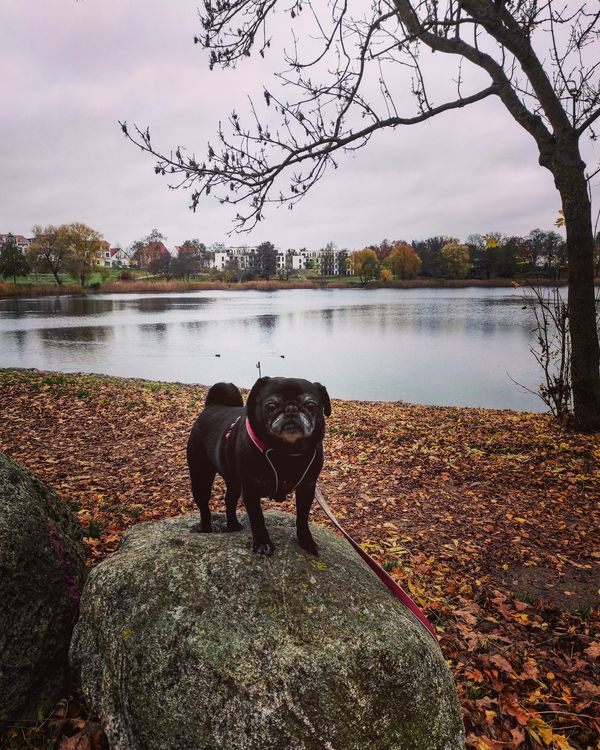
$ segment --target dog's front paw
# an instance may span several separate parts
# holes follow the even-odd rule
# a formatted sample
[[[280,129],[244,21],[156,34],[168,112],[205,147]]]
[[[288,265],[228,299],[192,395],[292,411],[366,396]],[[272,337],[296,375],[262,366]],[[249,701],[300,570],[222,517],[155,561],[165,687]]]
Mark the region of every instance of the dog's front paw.
[[[313,555],[319,557],[318,547],[310,533],[308,535],[298,536],[298,542],[301,547],[308,552]]]
[[[237,519],[236,520],[231,522],[227,521],[227,531],[230,532],[234,532],[242,530],[243,528],[242,526]]]
[[[255,542],[253,544],[253,553],[259,555],[265,556],[267,557],[272,555],[275,549],[274,544],[269,540],[265,541]]]

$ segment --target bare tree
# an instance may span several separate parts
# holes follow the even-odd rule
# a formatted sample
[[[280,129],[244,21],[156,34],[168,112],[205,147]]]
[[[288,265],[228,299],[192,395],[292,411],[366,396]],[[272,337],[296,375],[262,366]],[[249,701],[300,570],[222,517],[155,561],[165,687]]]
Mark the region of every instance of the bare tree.
[[[571,354],[568,304],[563,300],[559,287],[545,288],[532,286],[526,298],[526,307],[532,311],[534,319],[533,333],[535,342],[529,348],[541,370],[543,379],[536,391],[519,384],[525,390],[538,396],[546,405],[553,416],[566,426],[570,423],[572,415],[572,390],[570,360]]]
[[[530,134],[538,148],[540,164],[551,172],[563,205],[569,264],[569,314],[572,342],[572,376],[576,425],[583,429],[600,430],[600,350],[595,320],[592,255],[593,241],[588,178],[579,145],[585,132],[594,137],[593,126],[600,113],[599,63],[593,54],[600,32],[600,12],[593,0],[580,0],[577,4],[550,0],[371,0],[370,7],[361,4],[353,14],[348,0],[332,0],[326,5],[315,5],[309,0],[292,0],[286,9],[292,20],[293,45],[284,55],[285,69],[279,74],[281,94],[264,89],[265,105],[275,107],[278,123],[274,127],[254,102],[251,106],[252,125],[245,126],[236,112],[231,113],[228,129],[218,126],[219,148],[209,145],[206,159],[197,159],[179,147],[169,154],[155,148],[148,129],[121,127],[129,139],[158,159],[154,171],[175,178],[174,186],[191,188],[193,209],[202,196],[214,192],[221,201],[248,207],[236,216],[239,229],[250,229],[262,218],[265,205],[272,202],[296,204],[343,152],[361,148],[379,130],[423,122],[441,113],[471,105],[491,96],[498,97],[515,121]],[[210,52],[210,66],[232,67],[255,50],[263,57],[268,48],[279,44],[268,35],[277,0],[204,0],[202,32],[194,39]],[[422,54],[426,49],[456,58],[456,95],[437,105],[427,86],[428,65]],[[408,116],[399,114],[402,74],[410,72],[415,108]],[[487,84],[472,93],[466,91],[469,65],[484,71]],[[284,97],[286,88],[298,93]],[[307,15],[313,27],[308,31]]]

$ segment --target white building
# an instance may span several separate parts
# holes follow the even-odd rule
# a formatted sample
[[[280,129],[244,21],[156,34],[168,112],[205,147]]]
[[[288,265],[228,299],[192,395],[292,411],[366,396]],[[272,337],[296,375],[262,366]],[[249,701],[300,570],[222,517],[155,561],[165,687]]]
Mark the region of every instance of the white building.
[[[10,233],[4,234],[0,233],[0,247],[4,245],[7,240],[12,238],[16,243],[18,247],[22,254],[26,253],[32,241],[32,238],[27,238],[21,235],[15,235],[9,232]]]
[[[279,273],[313,270],[320,272],[326,270],[332,275],[340,275],[340,257],[343,253],[348,257],[346,251],[333,250],[330,254],[321,250],[311,251],[304,249],[298,250],[291,248],[284,250],[276,247],[276,268]],[[257,268],[257,246],[224,247],[220,245],[215,248],[212,267],[219,271],[225,270],[230,262],[237,261],[237,266],[241,271]],[[325,256],[329,256],[328,261],[329,269],[323,269]]]

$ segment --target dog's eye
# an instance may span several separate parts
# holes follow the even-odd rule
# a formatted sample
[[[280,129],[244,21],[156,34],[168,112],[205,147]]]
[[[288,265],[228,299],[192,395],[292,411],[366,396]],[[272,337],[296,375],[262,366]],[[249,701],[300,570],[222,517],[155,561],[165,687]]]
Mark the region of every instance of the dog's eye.
[[[277,406],[274,402],[267,402],[265,405],[265,409],[268,413],[272,413],[276,410]]]

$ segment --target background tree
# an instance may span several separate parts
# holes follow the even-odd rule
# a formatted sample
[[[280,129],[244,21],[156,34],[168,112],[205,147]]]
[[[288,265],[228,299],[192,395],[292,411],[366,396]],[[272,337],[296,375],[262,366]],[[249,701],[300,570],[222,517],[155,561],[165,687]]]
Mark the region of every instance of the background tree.
[[[167,281],[173,277],[175,270],[175,260],[169,251],[154,254],[149,262],[147,268],[152,275],[164,277]]]
[[[23,254],[17,244],[16,240],[13,235],[8,235],[5,240],[0,251],[0,274],[4,278],[13,278],[13,282],[16,287],[16,276],[27,276],[30,272],[30,267],[26,257]]]
[[[441,253],[443,246],[452,242],[459,242],[456,238],[442,235],[428,238],[424,240],[413,241],[412,246],[421,260],[421,274],[425,276],[437,278],[443,275],[443,265]]]
[[[51,272],[59,286],[63,283],[60,275],[65,269],[65,262],[70,250],[67,225],[56,226],[50,225],[45,226],[35,225],[33,229],[34,237],[28,249],[28,257],[32,267],[41,272]]]
[[[545,269],[549,276],[558,279],[560,276],[560,266],[567,261],[566,244],[562,237],[556,232],[552,230],[548,231],[544,231],[539,229],[533,229],[528,236],[528,242],[531,249],[531,257],[534,264],[533,270],[537,272],[541,269]]]
[[[290,273],[294,272],[294,257],[295,251],[292,249],[287,249],[285,255],[285,278],[289,278]]]
[[[223,276],[225,281],[235,281],[238,283],[242,282],[243,272],[240,266],[239,256],[233,255],[227,261],[223,270]]]
[[[465,243],[469,249],[471,266],[473,274],[476,278],[483,278],[490,279],[492,271],[491,259],[489,255],[486,251],[486,246],[485,237],[481,234],[476,233],[468,235],[466,239]]]
[[[366,284],[369,280],[378,278],[380,269],[379,262],[375,251],[370,248],[367,248],[360,251],[357,251],[352,254],[354,274],[359,276],[362,284]]]
[[[465,279],[470,269],[470,264],[469,249],[467,245],[456,243],[448,243],[442,249],[441,253],[445,271],[448,277],[452,279]]]
[[[164,244],[167,238],[158,229],[154,228],[147,236],[136,241],[130,246],[129,251],[132,259],[139,268],[149,269],[150,265],[153,261],[157,260],[166,248]]]
[[[378,245],[370,245],[368,249],[372,249],[376,253],[379,264],[382,265],[385,259],[391,251],[394,243],[391,242],[384,238]]]
[[[195,238],[191,240],[186,240],[180,247],[176,258],[173,259],[173,275],[180,278],[188,279],[199,272],[200,268],[208,267],[207,256],[207,251],[205,245]]]
[[[276,275],[277,267],[277,252],[273,243],[266,241],[257,246],[256,257],[257,270],[260,277],[268,280]]]
[[[515,278],[523,275],[527,267],[529,260],[529,247],[526,239],[518,236],[512,236],[504,239],[500,273],[505,278]]]
[[[101,269],[100,261],[103,244],[102,235],[97,231],[82,223],[73,223],[66,226],[65,230],[66,234],[65,241],[68,245],[69,251],[65,258],[65,266],[68,273],[84,287],[87,280],[91,274]]]
[[[390,270],[395,277],[402,279],[413,279],[417,277],[421,266],[421,260],[413,248],[407,243],[394,243],[390,252],[384,260],[384,267]]]
[[[600,350],[596,324],[593,279],[593,238],[587,169],[580,152],[580,138],[589,133],[600,114],[600,69],[594,51],[600,27],[600,14],[593,0],[582,0],[574,8],[548,0],[507,1],[499,0],[375,0],[352,15],[349,2],[316,7],[309,1],[292,3],[288,11],[293,20],[308,7],[317,32],[307,45],[295,42],[285,60],[285,71],[279,75],[283,92],[296,86],[299,94],[287,99],[270,90],[263,91],[266,105],[273,105],[281,123],[276,128],[252,106],[253,126],[245,127],[236,113],[230,116],[231,132],[219,128],[220,149],[209,146],[205,162],[180,149],[161,151],[153,148],[149,130],[136,128],[133,136],[122,122],[123,132],[139,146],[159,158],[154,171],[179,178],[179,186],[192,188],[192,207],[196,207],[202,195],[213,192],[220,200],[249,208],[236,214],[240,226],[247,227],[262,219],[265,205],[270,202],[294,204],[320,179],[328,166],[335,166],[337,154],[363,146],[378,130],[423,122],[439,114],[470,105],[492,96],[498,97],[513,120],[530,135],[538,151],[539,163],[552,174],[564,211],[569,265],[569,309],[572,343],[572,375],[576,423],[583,429],[600,429]],[[262,57],[271,44],[267,26],[276,3],[271,0],[205,1],[201,33],[194,39],[210,51],[210,66],[230,67],[250,55],[256,46]],[[456,84],[456,95],[434,106],[426,85],[427,71],[422,62],[425,49],[457,60],[457,72],[447,63],[443,69]],[[416,110],[407,116],[399,115],[398,76],[411,71]],[[463,68],[472,65],[487,78],[484,86],[467,95]],[[290,178],[277,192],[271,190],[284,174]],[[311,34],[309,19],[303,23],[302,31]],[[306,49],[307,59],[298,57]]]
[[[505,238],[502,233],[493,231],[483,235],[486,273],[486,278],[503,276],[504,258],[504,244]]]
[[[332,276],[335,272],[335,262],[337,249],[335,243],[329,241],[321,251],[321,262],[320,273],[324,276]]]
[[[349,268],[348,258],[349,254],[347,249],[343,249],[338,252],[338,273],[341,277],[347,275],[351,272]]]

